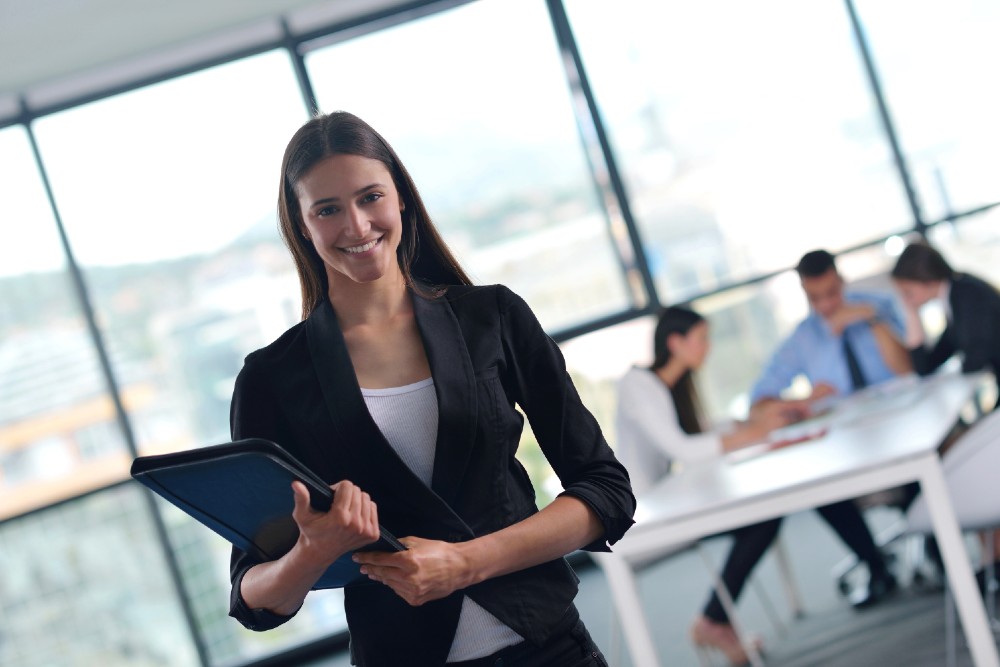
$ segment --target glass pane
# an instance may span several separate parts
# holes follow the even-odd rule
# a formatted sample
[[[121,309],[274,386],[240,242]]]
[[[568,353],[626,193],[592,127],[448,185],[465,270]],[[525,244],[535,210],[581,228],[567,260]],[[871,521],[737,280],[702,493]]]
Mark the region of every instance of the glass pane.
[[[343,605],[343,594],[341,588],[311,592],[295,618],[283,625],[266,632],[248,631],[228,616],[230,587],[229,578],[230,545],[167,501],[158,499],[158,505],[168,528],[170,543],[182,574],[185,591],[190,597],[199,631],[209,650],[212,664],[228,665],[285,651],[293,646],[346,630],[347,625]]]
[[[997,260],[1000,256],[1000,207],[995,207],[980,214],[962,219],[953,224],[945,223],[937,225],[929,230],[929,240],[946,258],[955,270],[969,272],[1000,287],[1000,264]]]
[[[93,667],[157,667],[163,665],[186,667],[200,664],[182,613],[138,486],[118,486],[74,501],[0,523],[0,591],[0,626],[4,629],[0,647],[0,664],[24,667]]]
[[[564,327],[629,307],[623,272],[613,249],[607,218],[598,201],[574,121],[570,95],[544,2],[540,0],[482,0],[434,16],[316,51],[306,59],[323,110],[347,109],[363,118],[387,138],[412,174],[432,216],[456,254],[477,283],[504,283],[525,297],[549,330]]]
[[[804,252],[821,246],[835,252],[913,226],[863,71],[842,1],[804,2],[790,0],[749,3],[734,0],[680,3],[634,0],[613,5],[595,0],[567,0],[567,10],[617,156],[662,301],[679,301],[726,283],[791,266]]]
[[[992,0],[961,0],[938,2],[931,0],[860,0],[857,4],[881,78],[885,94],[927,218],[933,221],[957,212],[1000,201],[1000,183],[996,177],[1000,170],[1000,99],[996,85],[996,65],[1000,60],[1000,4]]]
[[[39,120],[35,130],[74,253],[81,264],[98,319],[111,350],[112,365],[141,453],[148,454],[218,443],[229,440],[228,416],[233,382],[246,354],[272,340],[299,319],[299,288],[293,265],[279,238],[275,213],[281,158],[287,140],[308,116],[286,52],[271,52],[99,101]],[[343,629],[339,599],[334,614],[322,609],[322,595],[280,631],[255,636],[228,617],[228,544],[205,528],[170,508],[164,510],[171,544],[184,572],[184,584],[213,664],[287,649],[291,643]],[[95,432],[88,442],[98,449],[103,436]]]
[[[87,328],[69,275],[57,229],[24,129],[17,126],[0,131],[0,180],[4,185],[0,206],[0,416],[0,520],[107,484],[127,474],[130,459],[92,340]]]
[[[115,352],[113,365],[141,451],[150,453],[201,445],[228,439],[228,411],[232,382],[245,354],[297,321],[298,284],[277,233],[275,206],[280,161],[285,142],[306,115],[286,55],[269,53],[90,104],[38,120],[36,133],[74,253],[83,268],[100,323]]]

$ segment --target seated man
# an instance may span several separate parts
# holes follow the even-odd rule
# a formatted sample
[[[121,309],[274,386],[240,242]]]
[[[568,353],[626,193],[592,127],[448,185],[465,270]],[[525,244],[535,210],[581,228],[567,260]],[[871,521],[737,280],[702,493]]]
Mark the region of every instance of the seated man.
[[[885,381],[912,370],[909,353],[901,341],[903,322],[891,296],[845,292],[844,281],[837,270],[833,255],[823,250],[815,250],[803,256],[796,268],[812,312],[777,349],[751,392],[751,411],[759,411],[782,399],[781,395],[799,375],[806,376],[812,387],[811,401],[834,395],[846,395],[865,386]],[[825,518],[860,560],[868,566],[870,576],[867,588],[853,593],[850,601],[857,607],[870,606],[892,591],[897,586],[856,504],[852,500],[838,504],[838,512]]]

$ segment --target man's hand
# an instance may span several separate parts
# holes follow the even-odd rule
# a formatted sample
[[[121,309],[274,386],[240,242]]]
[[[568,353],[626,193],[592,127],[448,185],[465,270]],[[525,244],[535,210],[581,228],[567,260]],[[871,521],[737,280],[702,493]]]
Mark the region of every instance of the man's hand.
[[[838,393],[837,389],[829,383],[819,382],[814,385],[810,394],[806,400],[810,404],[834,395]]]
[[[810,399],[792,399],[766,398],[759,401],[751,407],[748,421],[775,424],[775,428],[797,422],[810,416],[811,412]]]
[[[837,336],[841,335],[846,328],[853,324],[859,322],[872,320],[877,314],[873,306],[866,304],[855,304],[845,303],[838,309],[826,320],[832,331]]]

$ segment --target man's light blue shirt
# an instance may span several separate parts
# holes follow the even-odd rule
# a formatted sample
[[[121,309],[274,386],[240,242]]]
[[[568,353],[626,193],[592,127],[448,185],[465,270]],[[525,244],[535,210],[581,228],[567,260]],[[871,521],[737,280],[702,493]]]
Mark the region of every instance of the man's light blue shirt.
[[[829,326],[818,314],[812,312],[778,348],[751,392],[751,403],[766,397],[779,397],[798,375],[803,375],[814,385],[821,382],[831,385],[843,396],[854,391],[843,346],[843,337],[847,337],[864,376],[868,384],[878,384],[896,376],[882,358],[872,327],[868,322],[858,322],[848,327],[841,336],[834,335]],[[898,336],[902,336],[904,323],[895,299],[888,295],[873,293],[845,293],[845,302],[853,304],[866,304],[874,307],[878,319],[888,324]]]

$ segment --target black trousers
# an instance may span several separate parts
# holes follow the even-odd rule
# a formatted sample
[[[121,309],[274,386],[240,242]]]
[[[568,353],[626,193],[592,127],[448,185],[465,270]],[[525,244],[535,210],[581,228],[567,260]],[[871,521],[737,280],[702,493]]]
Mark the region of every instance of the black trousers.
[[[555,632],[543,646],[536,646],[526,641],[503,649],[489,656],[466,661],[447,663],[445,667],[608,667],[606,660],[592,639],[583,622],[577,614],[575,621],[565,630]]]
[[[721,574],[721,579],[734,600],[738,599],[750,574],[776,537],[782,519],[778,518],[738,529],[732,532],[734,540]],[[886,567],[882,553],[878,548],[858,506],[851,499],[818,508],[819,513],[860,561],[867,563],[871,574],[882,575]],[[703,611],[707,618],[720,623],[728,623],[728,618],[717,594],[713,592]]]

